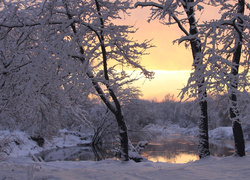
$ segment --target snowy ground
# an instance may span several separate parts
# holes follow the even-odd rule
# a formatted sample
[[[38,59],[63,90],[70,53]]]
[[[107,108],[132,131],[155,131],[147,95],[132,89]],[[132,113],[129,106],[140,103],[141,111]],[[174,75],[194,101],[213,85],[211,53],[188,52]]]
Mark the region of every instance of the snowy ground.
[[[183,179],[188,180],[223,179],[241,179],[247,180],[250,176],[250,155],[242,158],[236,157],[228,157],[220,158],[210,157],[197,161],[184,164],[177,164],[145,162],[137,163],[132,161],[126,162],[122,162],[112,159],[96,162],[91,161],[73,162],[59,162],[35,163],[26,158],[10,159],[0,163],[0,179],[2,180],[6,179],[19,180],[31,179],[40,180],[75,180],[94,179],[98,180],[113,179],[139,179],[137,180],[154,179],[160,180],[166,179],[170,180]]]
[[[248,179],[250,175],[250,156],[242,157],[243,158],[233,156],[218,158],[210,156],[204,159],[183,164],[175,164],[146,161],[147,162],[136,163],[132,161],[126,162],[121,162],[117,160],[111,159],[96,162],[92,161],[78,161],[73,162],[69,161],[43,162],[36,162],[32,160],[33,155],[31,155],[46,149],[51,149],[57,147],[69,147],[81,143],[89,143],[88,139],[83,135],[72,132],[62,131],[61,136],[54,139],[50,142],[45,142],[44,148],[39,147],[36,143],[29,138],[28,135],[22,132],[15,132],[11,133],[7,131],[0,131],[0,141],[4,136],[6,142],[9,142],[9,146],[11,149],[10,154],[8,158],[0,162],[0,180],[8,179],[15,180],[32,180],[56,180],[63,179],[68,180],[91,179],[139,179],[137,180],[146,179],[187,179],[185,180],[194,179]],[[225,138],[230,138],[225,136],[231,136],[230,128],[225,128],[223,129],[211,131],[210,137],[219,137],[215,135],[225,131],[222,136]],[[187,130],[183,134],[191,135],[195,133],[195,130]],[[167,132],[175,133],[170,130],[172,129],[178,129],[176,126],[167,130]],[[161,129],[163,135],[166,130]],[[3,154],[0,158],[4,158]],[[150,128],[153,130],[154,126]],[[183,129],[180,129],[183,133]]]

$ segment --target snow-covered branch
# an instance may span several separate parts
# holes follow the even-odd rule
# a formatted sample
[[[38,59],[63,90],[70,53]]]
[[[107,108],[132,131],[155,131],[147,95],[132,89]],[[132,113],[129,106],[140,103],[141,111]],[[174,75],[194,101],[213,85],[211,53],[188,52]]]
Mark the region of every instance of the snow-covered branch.
[[[182,24],[180,20],[179,20],[171,9],[169,9],[171,5],[173,2],[173,0],[171,2],[170,0],[168,4],[167,2],[164,6],[155,2],[139,2],[135,3],[135,8],[140,7],[138,6],[145,7],[156,7],[162,10],[163,10],[163,15],[166,12],[168,12],[169,16],[173,18],[178,25],[178,26],[184,33],[184,34],[188,36],[189,34]]]

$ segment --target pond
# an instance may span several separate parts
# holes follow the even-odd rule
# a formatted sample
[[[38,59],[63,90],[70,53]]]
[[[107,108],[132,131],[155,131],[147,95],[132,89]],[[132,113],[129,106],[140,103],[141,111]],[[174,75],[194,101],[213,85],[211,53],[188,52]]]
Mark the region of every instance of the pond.
[[[185,137],[178,135],[173,135],[159,139],[151,140],[144,150],[142,150],[141,155],[151,161],[157,162],[180,163],[186,163],[186,162],[198,160],[199,158],[197,150],[198,146],[197,144],[198,142],[196,138],[192,137]],[[88,160],[95,161],[103,160],[109,158],[115,158],[115,152],[111,150],[117,145],[110,143],[99,147],[91,147],[87,146],[85,147],[81,146],[66,148],[60,148],[52,150],[46,151],[36,155],[41,157],[45,162],[52,161],[84,161]],[[234,144],[232,140],[219,140],[215,141],[210,141],[210,151],[212,155],[217,157],[224,156],[228,156],[234,153]]]

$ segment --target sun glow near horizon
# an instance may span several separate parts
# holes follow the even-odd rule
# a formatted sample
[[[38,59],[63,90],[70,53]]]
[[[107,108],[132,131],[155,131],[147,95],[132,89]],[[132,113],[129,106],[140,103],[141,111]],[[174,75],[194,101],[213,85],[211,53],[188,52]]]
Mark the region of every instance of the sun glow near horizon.
[[[137,7],[139,8],[132,9],[129,16],[125,15],[123,19],[119,19],[116,23],[124,25],[125,24],[132,25],[139,29],[131,36],[141,42],[146,39],[151,40],[152,45],[156,46],[147,50],[148,55],[142,56],[141,61],[141,65],[147,69],[155,72],[155,76],[154,79],[150,80],[143,78],[133,83],[133,85],[139,87],[143,94],[142,99],[160,101],[164,100],[165,96],[168,94],[175,95],[173,96],[179,101],[178,95],[183,87],[186,85],[192,69],[193,58],[191,49],[186,47],[184,43],[180,44],[176,43],[172,43],[176,40],[185,35],[180,29],[177,24],[170,26],[165,25],[159,22],[159,20],[152,20],[149,24],[148,18],[151,12],[150,8],[144,7],[146,8]],[[196,16],[200,22],[212,19],[215,19],[219,17],[219,8],[216,7],[204,6],[205,10],[201,12],[197,12],[198,14]]]
[[[177,71],[159,70],[152,70],[155,74],[154,79],[150,80],[143,78],[133,83],[134,86],[139,87],[143,94],[143,95],[142,99],[158,101],[160,101],[164,100],[165,96],[168,94],[174,95],[177,101],[178,99],[179,101],[178,97],[177,97],[181,90],[186,84],[191,72],[192,71],[184,70]]]
[[[148,54],[141,57],[141,65],[147,69],[147,70],[155,72],[155,77],[151,80],[143,78],[133,83],[133,85],[140,88],[143,94],[142,99],[158,101],[164,100],[165,96],[168,94],[174,95],[175,99],[179,101],[178,95],[180,91],[187,83],[192,67],[192,51],[183,44],[173,43],[173,41],[181,37],[183,33],[177,26],[166,26],[162,24],[157,21],[152,21],[148,24],[148,17],[150,13],[150,8],[137,8],[132,10],[131,16],[126,16],[125,19],[118,22],[120,24],[134,24],[136,28],[139,28],[137,32],[133,34],[133,38],[134,38],[140,42],[144,41],[146,39],[152,39],[151,43],[156,47],[151,48],[146,51]]]

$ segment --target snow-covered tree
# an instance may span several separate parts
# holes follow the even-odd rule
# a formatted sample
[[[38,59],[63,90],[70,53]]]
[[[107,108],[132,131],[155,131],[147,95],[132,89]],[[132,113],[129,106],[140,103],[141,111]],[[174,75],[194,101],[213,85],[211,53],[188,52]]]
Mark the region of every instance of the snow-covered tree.
[[[128,160],[128,145],[127,128],[123,116],[121,104],[119,97],[125,98],[128,91],[125,87],[137,78],[132,78],[125,71],[128,66],[134,68],[139,68],[146,77],[152,77],[152,73],[148,72],[145,68],[140,65],[140,56],[144,54],[146,49],[152,46],[147,41],[140,43],[129,37],[130,34],[135,32],[134,28],[126,25],[116,25],[114,20],[121,19],[121,13],[126,13],[131,7],[131,0],[125,0],[114,1],[110,0],[72,0],[68,1],[64,0],[37,1],[29,0],[16,2],[6,1],[1,1],[1,20],[0,25],[2,37],[2,43],[6,43],[5,38],[13,35],[12,39],[19,39],[13,43],[16,49],[7,47],[3,51],[5,56],[11,56],[8,61],[16,63],[16,59],[22,60],[22,55],[32,63],[38,56],[41,67],[50,69],[42,64],[49,62],[55,69],[60,81],[57,88],[65,92],[71,91],[71,88],[81,88],[81,86],[86,86],[87,94],[93,91],[88,90],[90,84],[96,92],[95,94],[100,97],[102,101],[113,114],[117,120],[121,144],[121,154],[123,160]],[[4,63],[3,67],[8,69],[8,63]],[[20,68],[27,65],[25,63],[21,63]],[[23,47],[26,53],[21,52]],[[55,74],[49,76],[53,78]],[[49,79],[47,83],[52,83]],[[19,81],[13,85],[19,84]],[[43,87],[39,84],[40,89]],[[33,82],[29,83],[33,86]],[[3,79],[5,78],[3,73]]]
[[[157,1],[153,1],[137,2],[135,6],[147,7],[147,6],[151,7],[151,15],[149,20],[159,19],[162,24],[169,25],[177,24],[180,29],[185,35],[179,39],[179,43],[186,41],[187,45],[190,44],[192,52],[193,58],[193,62],[194,72],[192,73],[187,85],[183,90],[183,95],[189,92],[189,97],[195,97],[199,103],[199,116],[200,120],[199,125],[199,144],[198,146],[200,159],[209,155],[210,155],[209,149],[208,128],[208,123],[207,100],[206,101],[207,95],[205,79],[204,70],[205,72],[205,65],[203,64],[203,60],[202,45],[198,29],[198,22],[195,17],[195,13],[204,8],[199,3],[203,1],[187,0],[161,0]],[[184,99],[184,96],[180,97]],[[190,30],[185,30],[188,28]]]
[[[249,56],[250,22],[249,15],[245,15],[245,6],[249,8],[249,4],[246,4],[245,0],[238,0],[236,1],[212,1],[212,4],[216,6],[221,6],[221,12],[222,14],[220,19],[205,23],[200,30],[204,33],[204,38],[207,43],[204,52],[207,66],[206,73],[209,80],[208,87],[215,94],[228,94],[229,97],[228,110],[232,124],[235,143],[235,154],[238,156],[245,156],[245,146],[242,128],[241,125],[241,118],[242,120],[245,112],[249,111],[249,90],[250,85],[249,76],[249,69],[250,63]]]
[[[78,96],[88,96],[88,92],[85,85],[86,79],[82,76],[78,76],[82,73],[82,69],[77,69],[80,63],[75,61],[66,61],[66,58],[60,57],[53,53],[53,49],[62,47],[53,47],[53,43],[57,40],[55,37],[55,29],[48,29],[40,27],[24,26],[25,22],[33,22],[36,18],[36,14],[35,7],[29,6],[25,7],[21,2],[12,4],[1,1],[2,8],[0,13],[1,17],[1,22],[12,27],[1,26],[0,33],[0,48],[1,58],[0,67],[1,97],[0,101],[1,107],[1,123],[2,127],[8,127],[12,129],[19,129],[28,131],[33,135],[38,135],[50,137],[57,132],[58,129],[62,128],[66,125],[72,122],[65,122],[63,117],[67,111],[69,113],[74,100],[68,96],[68,91],[72,91],[78,86],[78,91]],[[66,45],[66,42],[62,40],[63,45]],[[71,88],[74,83],[75,85],[73,89]]]

